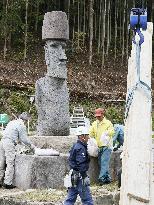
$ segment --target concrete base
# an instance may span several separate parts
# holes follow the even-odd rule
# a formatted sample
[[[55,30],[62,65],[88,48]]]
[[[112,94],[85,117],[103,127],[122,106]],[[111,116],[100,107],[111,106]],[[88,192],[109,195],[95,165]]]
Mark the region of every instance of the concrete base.
[[[15,178],[14,180],[17,187],[24,190],[32,188],[36,188],[40,189],[45,188],[51,188],[56,189],[63,188],[63,180],[65,176],[69,169],[68,162],[68,155],[66,154],[62,154],[59,156],[46,156],[24,155],[18,155],[16,156],[15,165]],[[116,174],[121,165],[120,158],[120,152],[116,152],[112,154],[110,166],[110,170],[113,181],[114,180],[116,179]],[[89,173],[91,181],[91,183],[97,183],[98,171],[98,163],[97,158],[91,158],[90,168],[89,169]]]
[[[73,144],[77,141],[77,136],[71,135],[69,136],[31,136],[30,139],[34,145],[35,144],[37,147],[42,148],[52,148],[60,152],[61,153],[68,153]]]

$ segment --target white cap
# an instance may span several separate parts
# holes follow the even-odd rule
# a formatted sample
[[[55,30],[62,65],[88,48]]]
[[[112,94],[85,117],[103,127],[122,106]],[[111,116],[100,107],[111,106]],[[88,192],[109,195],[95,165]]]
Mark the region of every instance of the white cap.
[[[83,135],[89,135],[89,129],[88,131],[87,127],[81,126],[79,126],[76,131],[76,135],[78,136]]]

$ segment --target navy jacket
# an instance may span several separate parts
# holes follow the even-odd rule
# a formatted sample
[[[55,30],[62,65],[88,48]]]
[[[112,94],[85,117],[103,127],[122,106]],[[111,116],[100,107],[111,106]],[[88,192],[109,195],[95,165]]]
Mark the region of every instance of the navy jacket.
[[[78,140],[71,149],[70,152],[69,162],[70,168],[76,171],[79,171],[82,176],[86,176],[85,175],[89,168],[90,158],[87,151],[87,144],[84,143],[79,140]]]

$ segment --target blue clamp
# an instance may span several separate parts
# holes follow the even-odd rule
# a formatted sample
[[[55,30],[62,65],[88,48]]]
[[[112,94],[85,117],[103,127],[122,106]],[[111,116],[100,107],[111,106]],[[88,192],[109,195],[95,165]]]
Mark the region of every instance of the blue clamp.
[[[147,28],[147,11],[146,9],[138,8],[133,8],[131,9],[130,20],[130,28],[134,29],[137,28],[142,28],[144,30],[148,29]]]

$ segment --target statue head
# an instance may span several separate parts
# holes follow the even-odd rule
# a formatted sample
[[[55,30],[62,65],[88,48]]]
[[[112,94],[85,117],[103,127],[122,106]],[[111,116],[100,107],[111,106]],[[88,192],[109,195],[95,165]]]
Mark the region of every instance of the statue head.
[[[67,74],[66,63],[67,58],[65,54],[65,49],[66,43],[65,43],[69,38],[69,27],[66,13],[59,11],[53,11],[51,12],[47,12],[44,17],[42,31],[42,39],[46,42],[45,47],[45,57],[47,68],[47,76],[55,77],[60,78],[66,79],[67,78]]]

